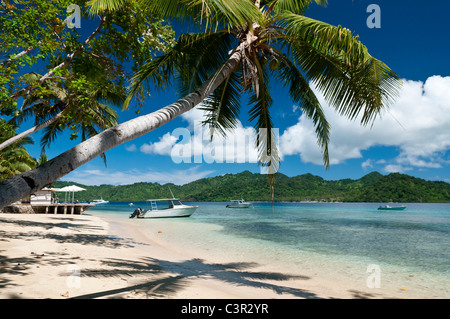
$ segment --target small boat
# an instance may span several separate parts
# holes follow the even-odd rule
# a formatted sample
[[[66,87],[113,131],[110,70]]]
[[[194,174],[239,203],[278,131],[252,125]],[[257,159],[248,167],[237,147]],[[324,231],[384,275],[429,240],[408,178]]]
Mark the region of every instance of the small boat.
[[[103,198],[99,199],[97,199],[92,201],[92,202],[89,203],[92,204],[93,204],[97,206],[97,205],[108,204],[109,202],[110,201],[103,200]]]
[[[194,206],[186,205],[182,204],[180,200],[174,197],[174,196],[169,186],[170,193],[171,191],[172,198],[162,199],[150,199],[146,201],[150,204],[150,208],[145,210],[138,208],[131,214],[129,218],[163,218],[184,217],[188,217],[192,215],[199,206]]]
[[[383,206],[379,206],[378,209],[379,210],[397,210],[395,211],[405,210],[406,208],[407,207],[403,205],[401,206],[396,206],[394,207],[387,205]]]
[[[151,199],[146,201],[149,202],[150,208],[145,210],[146,209],[137,208],[130,216],[130,218],[163,218],[184,217],[188,217],[192,215],[199,206],[194,206],[186,205],[182,204],[180,200],[176,198],[169,198],[167,199]]]
[[[130,203],[127,205],[131,206],[134,206],[134,203]]]
[[[247,208],[251,206],[253,204],[249,202],[245,202],[242,198],[241,200],[231,200],[231,204],[226,205],[227,208]]]

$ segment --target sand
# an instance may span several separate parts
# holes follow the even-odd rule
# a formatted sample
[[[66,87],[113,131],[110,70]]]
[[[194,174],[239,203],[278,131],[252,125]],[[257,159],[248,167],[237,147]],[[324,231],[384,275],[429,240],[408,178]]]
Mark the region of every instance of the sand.
[[[206,258],[186,247],[176,247],[164,241],[162,231],[156,229],[150,233],[143,233],[136,223],[125,220],[119,223],[98,216],[88,215],[0,214],[0,299],[35,298],[65,299],[69,298],[174,299],[236,299],[345,298],[416,298],[401,290],[387,294],[367,287],[364,283],[355,284],[320,276],[317,270],[313,273],[275,268],[271,265],[263,264],[258,260],[229,260],[220,254],[214,255],[214,249]]]

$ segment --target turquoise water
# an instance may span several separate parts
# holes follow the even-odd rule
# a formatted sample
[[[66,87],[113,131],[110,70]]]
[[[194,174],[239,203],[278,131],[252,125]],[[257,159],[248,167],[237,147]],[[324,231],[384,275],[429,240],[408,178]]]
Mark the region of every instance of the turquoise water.
[[[401,286],[405,277],[414,278],[414,282],[407,282],[410,286],[415,284],[417,289],[428,289],[442,296],[449,296],[450,282],[450,204],[406,204],[407,209],[403,211],[377,211],[378,203],[275,203],[273,207],[268,203],[255,203],[252,209],[233,209],[225,208],[226,203],[191,203],[199,206],[198,210],[189,218],[165,220],[138,220],[142,227],[157,227],[169,225],[178,229],[169,239],[175,244],[185,243],[196,249],[206,251],[214,248],[226,254],[238,257],[247,254],[260,255],[266,259],[308,270],[321,267],[327,271],[335,271],[341,276],[361,281],[367,277],[366,267],[370,264],[380,265],[386,283]],[[131,207],[123,203],[112,203],[105,206],[99,206],[90,210],[90,214],[106,214],[115,218],[124,219],[137,207],[145,207],[146,203],[137,203]]]

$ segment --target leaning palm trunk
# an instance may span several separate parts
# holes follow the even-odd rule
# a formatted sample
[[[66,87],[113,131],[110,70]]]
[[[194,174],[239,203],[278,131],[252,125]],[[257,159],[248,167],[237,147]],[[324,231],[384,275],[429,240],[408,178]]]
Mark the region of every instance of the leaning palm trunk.
[[[55,122],[62,116],[62,112],[61,112],[57,114],[57,115],[41,124],[35,126],[21,133],[14,136],[0,144],[0,151],[9,146],[32,134],[46,127]]]
[[[11,203],[30,195],[34,192],[43,188],[44,186],[54,182],[77,168],[107,151],[119,145],[143,135],[169,122],[194,107],[211,94],[236,68],[239,64],[241,59],[241,50],[237,49],[231,56],[223,66],[216,72],[212,78],[207,81],[196,90],[172,104],[150,114],[136,118],[106,130],[99,134],[81,143],[40,166],[32,170],[10,178],[0,182],[0,209]]]

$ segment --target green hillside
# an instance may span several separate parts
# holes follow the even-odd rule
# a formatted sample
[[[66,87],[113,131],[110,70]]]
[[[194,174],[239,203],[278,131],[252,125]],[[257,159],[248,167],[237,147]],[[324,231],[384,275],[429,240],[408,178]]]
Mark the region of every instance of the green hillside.
[[[385,176],[377,172],[372,172],[357,180],[347,179],[332,181],[328,181],[318,176],[307,174],[291,177],[278,173],[275,180],[275,201],[335,201],[358,202],[450,202],[450,183],[435,181],[427,181],[404,174],[394,173]],[[59,187],[75,184],[87,190],[76,194],[76,199],[83,201],[89,201],[100,198],[115,202],[131,202],[144,201],[151,198],[166,198],[170,196],[169,186],[177,197],[186,201],[226,201],[243,198],[249,201],[270,201],[270,191],[267,176],[262,174],[255,174],[247,171],[241,173],[205,178],[180,186],[172,184],[145,183],[143,182],[130,185],[122,185],[116,186],[110,185],[90,186],[69,182],[58,181],[52,186]],[[63,193],[59,198],[64,198]]]

